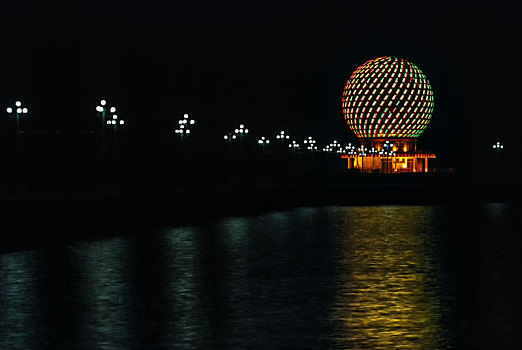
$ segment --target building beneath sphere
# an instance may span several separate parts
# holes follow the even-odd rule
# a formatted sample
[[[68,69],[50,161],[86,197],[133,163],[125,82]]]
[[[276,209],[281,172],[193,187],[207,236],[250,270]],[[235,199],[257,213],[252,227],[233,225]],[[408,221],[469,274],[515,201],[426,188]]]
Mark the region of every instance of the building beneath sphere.
[[[413,172],[428,172],[429,159],[436,158],[435,154],[423,152],[417,149],[417,140],[430,122],[434,106],[433,92],[427,78],[419,68],[406,60],[394,57],[380,57],[366,62],[355,70],[348,80],[344,89],[342,99],[342,106],[344,117],[349,127],[355,134],[360,141],[360,147],[353,146],[341,156],[348,161],[348,169],[356,169],[363,172],[379,172],[390,173]]]

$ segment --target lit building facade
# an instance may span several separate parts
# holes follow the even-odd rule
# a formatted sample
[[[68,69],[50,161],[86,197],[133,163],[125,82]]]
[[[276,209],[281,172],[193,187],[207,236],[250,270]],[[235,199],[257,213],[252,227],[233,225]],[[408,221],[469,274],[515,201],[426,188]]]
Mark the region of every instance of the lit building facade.
[[[415,65],[403,59],[392,57],[380,57],[375,59],[368,61],[354,71],[347,82],[343,92],[342,101],[342,106],[344,117],[348,125],[358,138],[361,144],[359,148],[353,147],[342,155],[348,162],[348,169],[357,169],[363,172],[384,172],[388,173],[407,172],[428,172],[429,158],[436,158],[434,154],[421,152],[417,148],[417,139],[427,127],[431,119],[434,106],[433,93],[430,84],[423,72]]]

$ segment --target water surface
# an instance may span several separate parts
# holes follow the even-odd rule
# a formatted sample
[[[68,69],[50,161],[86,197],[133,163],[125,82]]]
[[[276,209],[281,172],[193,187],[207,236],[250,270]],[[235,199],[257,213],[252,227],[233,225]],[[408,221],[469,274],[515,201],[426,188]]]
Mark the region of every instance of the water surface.
[[[480,204],[469,207],[397,206],[352,207],[313,207],[270,213],[252,217],[232,217],[199,226],[167,228],[138,235],[77,242],[53,248],[0,254],[0,349],[72,348],[77,349],[137,349],[141,348],[190,349],[294,348],[305,349],[431,349],[522,348],[520,282],[522,266],[519,206],[504,204]]]

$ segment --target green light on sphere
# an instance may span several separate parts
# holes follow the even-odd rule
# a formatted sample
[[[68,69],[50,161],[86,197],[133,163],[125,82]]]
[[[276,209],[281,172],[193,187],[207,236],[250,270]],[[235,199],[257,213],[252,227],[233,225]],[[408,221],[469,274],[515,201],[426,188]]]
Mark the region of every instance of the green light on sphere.
[[[427,78],[419,68],[406,60],[394,57],[380,57],[368,61],[354,71],[345,85],[342,98],[342,108],[344,117],[351,130],[360,138],[417,138],[427,127],[431,119],[434,107],[433,92]]]

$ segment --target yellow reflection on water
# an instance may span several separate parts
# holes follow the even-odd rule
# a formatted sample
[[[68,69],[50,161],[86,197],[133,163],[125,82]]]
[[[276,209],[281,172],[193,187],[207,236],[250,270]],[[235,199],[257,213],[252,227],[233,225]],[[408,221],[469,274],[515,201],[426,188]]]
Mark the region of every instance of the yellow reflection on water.
[[[430,238],[430,226],[434,208],[426,207],[359,207],[357,208],[341,208],[346,211],[338,225],[342,226],[341,234],[337,237],[340,256],[338,272],[339,282],[333,314],[335,329],[333,342],[348,348],[395,349],[435,349],[439,347],[440,331],[438,325],[440,313],[436,294],[438,286],[433,277],[437,270],[431,257],[432,245]]]

